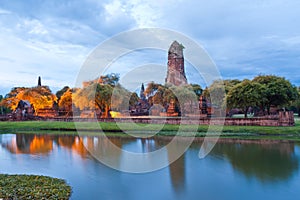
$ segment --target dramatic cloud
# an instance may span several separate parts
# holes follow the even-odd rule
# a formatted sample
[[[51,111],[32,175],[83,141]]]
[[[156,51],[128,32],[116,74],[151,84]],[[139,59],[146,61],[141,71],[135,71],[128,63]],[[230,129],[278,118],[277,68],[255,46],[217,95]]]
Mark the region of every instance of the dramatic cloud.
[[[2,0],[0,7],[0,46],[1,50],[0,61],[1,69],[0,84],[0,94],[6,94],[11,87],[36,85],[37,76],[41,75],[45,84],[56,90],[66,85],[73,85],[82,64],[89,53],[101,42],[120,32],[137,28],[154,27],[171,29],[185,34],[203,46],[219,68],[223,78],[229,79],[238,78],[238,79],[251,78],[258,74],[272,74],[284,76],[295,84],[300,85],[298,74],[300,74],[300,26],[298,26],[300,2],[296,0],[285,1],[281,0],[259,0],[247,1],[233,0],[219,1],[189,0],[185,1],[171,0],[162,1],[158,0],[151,1],[141,0],[113,0],[109,1],[85,0],[78,1],[64,0],[45,1],[39,0],[18,1]],[[113,69],[118,69],[118,64],[130,68],[141,60],[141,66],[145,63],[143,58],[138,59],[138,53],[134,56],[129,56],[120,60]],[[167,64],[162,59],[167,56],[149,52],[146,61],[152,63]],[[193,75],[193,71],[187,70],[187,74],[190,82],[203,83]],[[117,73],[126,73],[125,68]]]

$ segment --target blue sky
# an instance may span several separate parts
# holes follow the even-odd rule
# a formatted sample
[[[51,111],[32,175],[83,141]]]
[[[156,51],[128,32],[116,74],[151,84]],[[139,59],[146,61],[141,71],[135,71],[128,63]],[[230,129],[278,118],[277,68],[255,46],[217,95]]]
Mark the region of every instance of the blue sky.
[[[171,29],[184,34],[203,46],[216,64],[221,74],[224,79],[237,79],[252,78],[259,74],[273,74],[285,77],[296,85],[300,86],[300,28],[299,24],[300,14],[300,0],[254,0],[250,1],[242,0],[212,0],[208,1],[200,0],[155,0],[151,1],[137,0],[128,1],[124,0],[103,1],[93,0],[78,1],[64,0],[43,1],[39,0],[0,0],[0,64],[1,68],[0,85],[0,94],[6,95],[13,86],[33,86],[37,84],[37,77],[42,75],[42,83],[49,86],[54,92],[66,85],[73,86],[78,73],[87,56],[100,43],[121,32],[138,28],[153,27]],[[162,65],[166,65],[166,55],[160,55],[153,53],[146,57],[150,60],[159,60]],[[130,65],[130,57],[126,59],[126,64]],[[197,82],[196,79],[191,78],[190,82]]]

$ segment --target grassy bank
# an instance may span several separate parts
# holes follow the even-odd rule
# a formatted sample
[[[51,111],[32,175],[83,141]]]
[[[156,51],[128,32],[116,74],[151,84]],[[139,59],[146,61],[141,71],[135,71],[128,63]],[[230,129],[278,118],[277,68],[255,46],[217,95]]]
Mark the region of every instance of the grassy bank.
[[[66,200],[70,198],[71,194],[71,187],[67,185],[65,181],[60,179],[45,176],[29,175],[12,175],[0,174],[0,199],[47,199],[51,200],[57,199]]]
[[[101,122],[99,123],[89,123],[83,122],[74,124],[73,122],[58,122],[36,121],[27,121],[23,122],[0,122],[0,133],[34,132],[39,131],[39,133],[70,134],[76,134],[76,128],[82,130],[87,133],[92,134],[97,134],[99,131],[99,126],[106,134],[111,135],[125,136],[127,135],[120,132],[124,131],[145,132],[150,131],[154,131],[161,130],[157,135],[166,136],[171,136],[177,134],[178,129],[184,132],[194,131],[197,130],[196,136],[201,137],[205,136],[208,129],[208,125],[199,125],[201,126],[193,125],[173,125],[167,124],[163,125],[157,124],[135,124],[135,126],[129,123],[123,123],[121,128],[115,123],[110,122],[108,123]],[[300,122],[297,118],[296,125],[292,127],[277,127],[255,126],[224,126],[222,132],[222,137],[229,137],[242,138],[246,137],[257,138],[262,138],[267,137],[276,139],[277,138],[281,139],[286,138],[296,140],[300,140]]]

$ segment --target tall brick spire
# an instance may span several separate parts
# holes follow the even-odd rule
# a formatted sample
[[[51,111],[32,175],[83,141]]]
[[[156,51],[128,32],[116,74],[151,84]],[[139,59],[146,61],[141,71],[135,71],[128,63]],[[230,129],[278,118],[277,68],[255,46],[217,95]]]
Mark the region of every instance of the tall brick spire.
[[[183,45],[178,43],[177,41],[174,41],[171,45],[168,52],[168,67],[167,76],[165,80],[166,83],[172,84],[176,86],[187,84],[187,80],[186,78],[184,66]]]

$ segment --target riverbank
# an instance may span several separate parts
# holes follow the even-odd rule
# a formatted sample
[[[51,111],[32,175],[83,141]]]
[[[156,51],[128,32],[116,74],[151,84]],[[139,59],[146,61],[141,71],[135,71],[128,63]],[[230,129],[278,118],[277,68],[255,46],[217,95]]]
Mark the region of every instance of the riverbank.
[[[47,199],[57,199],[66,200],[70,198],[71,194],[71,187],[63,180],[55,178],[45,176],[31,175],[14,175],[0,174],[0,199]]]
[[[129,136],[123,132],[134,132],[142,134],[157,132],[156,136],[173,136],[179,133],[185,136],[189,134],[185,133],[193,132],[198,137],[206,137],[209,126],[205,125],[179,125],[167,124],[163,125],[159,124],[135,124],[135,126],[129,123],[122,123],[122,127],[120,128],[117,123],[111,122],[77,122],[75,126],[74,122],[27,121],[22,122],[0,122],[0,133],[30,133],[35,132],[51,134],[77,134],[77,130],[80,130],[80,134],[85,134],[89,135],[93,134],[97,134],[101,131],[110,136]],[[289,127],[252,126],[224,126],[221,135],[222,138],[252,139],[283,139],[300,141],[300,122],[297,118],[295,121],[295,126]],[[214,137],[214,134],[210,133],[208,134]]]

